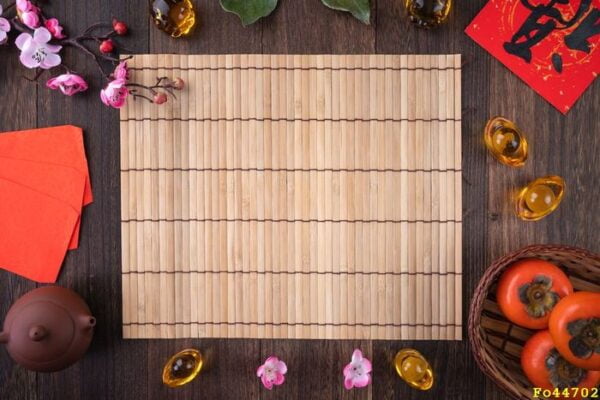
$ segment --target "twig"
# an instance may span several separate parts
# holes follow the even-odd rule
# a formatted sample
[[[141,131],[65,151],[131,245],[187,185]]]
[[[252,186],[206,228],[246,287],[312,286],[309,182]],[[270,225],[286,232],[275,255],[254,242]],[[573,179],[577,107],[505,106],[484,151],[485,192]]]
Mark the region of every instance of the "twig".
[[[154,102],[154,100],[144,95],[139,94],[135,92],[132,91],[130,92],[134,98],[134,101],[137,98],[142,98],[152,103]]]
[[[173,89],[173,82],[167,77],[157,77],[156,85],[151,86],[147,86],[142,84],[136,83],[127,83],[127,88],[133,88],[131,87],[147,90],[153,95],[161,93],[158,89],[166,92],[171,95],[174,99],[178,99]],[[145,96],[138,94],[138,89],[129,90],[131,94],[139,96],[153,102],[153,100],[151,100]]]
[[[115,36],[116,36],[116,32],[112,31],[103,35],[95,36],[94,36],[87,34],[82,35],[75,38],[76,39],[81,41],[82,40],[86,40],[100,42],[106,40],[107,40]]]
[[[89,27],[83,32],[83,35],[86,35],[90,33],[95,29],[97,28],[111,26],[109,23],[102,22],[98,22],[94,24],[93,24]]]
[[[16,2],[10,4],[4,8],[4,12],[8,11],[13,8],[16,4]]]
[[[136,83],[127,83],[127,87],[138,87],[140,88],[149,90],[152,94],[156,94],[159,92],[154,89],[158,88],[158,86],[151,86],[151,87]]]
[[[76,47],[93,58],[97,65],[97,66],[103,77],[107,78],[107,74],[106,73],[103,69],[97,55],[76,40],[71,39],[67,41],[63,41],[63,43]]]
[[[28,28],[23,24],[20,21],[18,17],[19,16],[14,16],[11,21],[12,21],[14,28],[20,32],[25,33],[30,33],[30,35],[33,31]]]
[[[71,38],[67,39],[64,39],[60,41],[61,44],[68,45],[76,47],[90,55],[109,61],[113,62],[117,62],[121,61],[118,58],[104,54],[96,54],[80,43],[79,38]]]

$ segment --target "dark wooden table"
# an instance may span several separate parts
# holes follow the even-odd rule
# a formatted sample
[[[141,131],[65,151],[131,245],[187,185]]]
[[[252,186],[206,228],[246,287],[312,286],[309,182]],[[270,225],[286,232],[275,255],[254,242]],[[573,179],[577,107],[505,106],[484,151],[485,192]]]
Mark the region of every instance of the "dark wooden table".
[[[74,289],[85,297],[98,320],[95,339],[86,359],[65,371],[53,374],[34,374],[14,365],[4,351],[0,351],[0,399],[156,399],[179,398],[218,399],[339,399],[346,398],[399,399],[503,399],[508,398],[480,373],[472,357],[467,340],[456,342],[248,340],[122,340],[121,327],[119,136],[118,112],[102,105],[97,95],[101,81],[92,62],[68,48],[64,56],[75,69],[91,77],[92,88],[87,94],[70,99],[20,78],[26,71],[19,64],[16,50],[4,47],[0,49],[0,130],[13,130],[73,123],[84,128],[95,202],[84,211],[80,248],[68,255],[58,284]],[[408,23],[401,0],[372,0],[372,26],[365,26],[348,15],[327,9],[317,0],[283,0],[271,17],[245,29],[235,16],[222,11],[217,0],[197,1],[201,26],[190,40],[173,40],[152,27],[144,0],[62,0],[47,5],[47,12],[63,21],[74,34],[93,23],[116,16],[128,22],[132,32],[125,42],[129,50],[139,53],[462,53],[465,63],[463,71],[464,283],[465,323],[472,291],[486,267],[497,257],[531,243],[562,243],[600,251],[600,222],[599,125],[600,99],[598,82],[589,89],[565,118],[465,35],[463,30],[484,4],[486,0],[472,0],[456,3],[448,24],[437,31],[417,30]],[[541,222],[528,223],[517,220],[512,213],[508,193],[532,178],[547,174],[562,174],[568,185],[566,196],[558,211]],[[482,142],[482,129],[488,117],[499,114],[517,121],[527,134],[534,152],[524,168],[517,170],[502,166],[487,154]],[[438,382],[433,390],[424,394],[410,389],[395,376],[390,360],[399,348],[415,345],[433,362]],[[160,373],[163,362],[174,352],[186,346],[198,347],[210,356],[209,366],[197,381],[179,390],[169,390],[161,384]],[[367,389],[348,392],[343,389],[341,370],[355,347],[360,347],[374,361],[374,383]],[[255,368],[270,354],[277,354],[291,366],[285,385],[270,392],[263,389],[255,375]],[[14,300],[37,285],[3,271],[0,275],[0,321]]]

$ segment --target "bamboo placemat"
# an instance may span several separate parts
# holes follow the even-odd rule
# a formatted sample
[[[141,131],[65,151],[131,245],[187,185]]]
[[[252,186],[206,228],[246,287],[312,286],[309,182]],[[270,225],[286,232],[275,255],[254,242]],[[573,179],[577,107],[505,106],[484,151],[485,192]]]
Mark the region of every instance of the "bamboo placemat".
[[[121,165],[123,321],[125,338],[168,338],[193,337],[379,339],[460,339],[462,330],[461,205],[461,65],[460,55],[196,55],[137,55],[130,63],[134,81],[153,84],[158,76],[183,77],[187,86],[175,100],[159,107],[144,101],[131,101],[121,112]]]

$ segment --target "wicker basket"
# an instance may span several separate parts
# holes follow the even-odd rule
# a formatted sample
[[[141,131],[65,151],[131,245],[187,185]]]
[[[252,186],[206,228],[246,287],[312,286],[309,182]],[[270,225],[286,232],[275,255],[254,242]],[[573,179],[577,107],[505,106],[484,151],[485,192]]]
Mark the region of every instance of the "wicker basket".
[[[514,325],[503,316],[496,302],[495,296],[497,281],[504,270],[516,260],[533,257],[547,260],[563,268],[569,277],[576,290],[600,291],[600,255],[576,248],[556,245],[532,245],[510,254],[494,262],[481,279],[475,291],[469,312],[468,331],[474,356],[482,371],[513,398],[525,400],[532,398],[532,386],[521,370],[519,357],[523,346],[534,331]]]

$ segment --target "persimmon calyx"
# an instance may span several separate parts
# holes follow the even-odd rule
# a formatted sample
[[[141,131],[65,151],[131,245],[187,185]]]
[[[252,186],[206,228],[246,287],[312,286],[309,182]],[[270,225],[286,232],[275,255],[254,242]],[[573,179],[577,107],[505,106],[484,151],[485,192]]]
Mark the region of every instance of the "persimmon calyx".
[[[568,323],[567,330],[572,337],[569,341],[569,347],[572,353],[577,357],[583,359],[588,359],[595,353],[600,353],[600,318],[591,318],[587,319],[579,319]]]
[[[543,275],[538,275],[532,282],[522,285],[519,289],[519,300],[525,305],[528,315],[534,318],[541,318],[548,315],[561,298],[556,292],[552,291],[553,282],[550,277]]]

